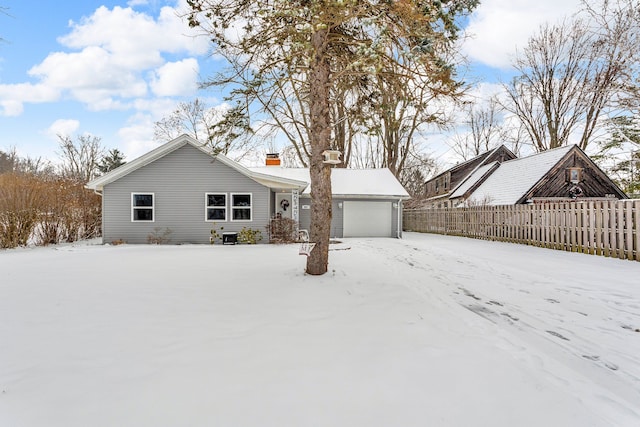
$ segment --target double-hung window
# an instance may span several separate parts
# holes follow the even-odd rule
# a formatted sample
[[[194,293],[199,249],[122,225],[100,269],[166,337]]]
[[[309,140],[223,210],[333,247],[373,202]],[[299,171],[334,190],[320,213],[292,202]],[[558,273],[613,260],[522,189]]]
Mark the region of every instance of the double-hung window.
[[[227,221],[227,198],[226,194],[214,193],[207,193],[205,196],[205,206],[206,212],[205,221]]]
[[[231,199],[231,217],[232,221],[252,221],[252,195],[247,193],[239,193],[233,194],[230,195]]]
[[[154,193],[132,193],[132,212],[131,217],[134,222],[154,222]]]

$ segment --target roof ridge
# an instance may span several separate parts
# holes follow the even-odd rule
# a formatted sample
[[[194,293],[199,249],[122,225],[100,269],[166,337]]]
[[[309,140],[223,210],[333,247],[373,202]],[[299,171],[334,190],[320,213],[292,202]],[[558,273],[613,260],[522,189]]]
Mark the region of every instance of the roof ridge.
[[[502,163],[509,163],[514,162],[518,160],[525,160],[530,159],[536,157],[540,155],[545,155],[550,153],[553,152],[559,151],[563,149],[568,151],[568,150],[578,146],[575,144],[568,144],[562,146],[534,153],[524,157],[517,157],[513,159],[508,160]]]

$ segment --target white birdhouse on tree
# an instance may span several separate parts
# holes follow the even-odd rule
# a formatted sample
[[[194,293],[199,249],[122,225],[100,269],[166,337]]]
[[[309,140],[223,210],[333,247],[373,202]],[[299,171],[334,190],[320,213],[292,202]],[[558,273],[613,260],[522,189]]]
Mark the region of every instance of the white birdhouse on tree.
[[[328,164],[338,164],[342,162],[340,158],[341,154],[341,152],[337,150],[325,150],[322,154],[324,158],[323,163]]]

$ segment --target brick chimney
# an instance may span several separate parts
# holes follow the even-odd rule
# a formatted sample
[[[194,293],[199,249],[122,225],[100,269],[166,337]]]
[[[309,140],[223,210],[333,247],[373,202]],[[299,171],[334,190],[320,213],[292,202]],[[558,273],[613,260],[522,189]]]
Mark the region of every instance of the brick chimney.
[[[266,156],[266,166],[280,166],[281,162],[280,161],[279,154],[277,153],[268,153]]]

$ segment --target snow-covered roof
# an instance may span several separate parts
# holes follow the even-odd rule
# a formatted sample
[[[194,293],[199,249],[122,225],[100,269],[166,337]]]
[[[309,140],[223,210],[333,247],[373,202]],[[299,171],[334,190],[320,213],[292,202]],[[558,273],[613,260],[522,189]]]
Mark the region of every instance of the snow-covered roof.
[[[332,195],[336,196],[363,197],[389,197],[406,199],[410,197],[408,193],[388,168],[377,169],[355,169],[333,168],[331,172]],[[288,168],[272,166],[273,167],[258,167],[248,168],[255,173],[259,173],[263,176],[270,175],[277,177],[299,181],[304,181],[310,183],[309,169],[305,168]],[[311,191],[311,185],[309,184],[302,194],[307,196]]]
[[[409,195],[396,178],[388,169],[349,169],[333,168],[332,173],[332,194],[339,196],[364,197],[389,197],[407,199]],[[236,170],[240,173],[270,188],[287,189],[299,189],[303,194],[310,194],[310,178],[308,169],[272,167],[260,167],[248,168],[221,154],[217,154],[216,160]],[[163,157],[185,145],[191,145],[206,154],[211,155],[198,141],[185,134],[110,172],[87,183],[85,187],[97,191],[102,191],[104,186],[117,180]]]
[[[466,192],[474,185],[482,179],[496,167],[500,163],[496,161],[485,165],[483,165],[473,171],[465,180],[461,182],[455,190],[450,196],[450,198],[454,198],[463,197]]]
[[[142,167],[151,163],[188,144],[196,148],[206,154],[214,157],[200,142],[187,135],[183,135],[169,142],[164,144],[149,152],[125,164],[110,172],[87,183],[85,187],[95,191],[102,191],[104,186],[117,180],[129,174]],[[301,181],[284,177],[270,176],[263,177],[259,172],[253,172],[249,169],[221,154],[217,154],[215,158],[222,163],[236,170],[246,176],[260,182],[269,187],[290,188],[304,188],[308,181]]]
[[[576,145],[568,145],[522,158],[515,159],[504,162],[474,191],[468,200],[493,205],[514,205],[554,166]]]

